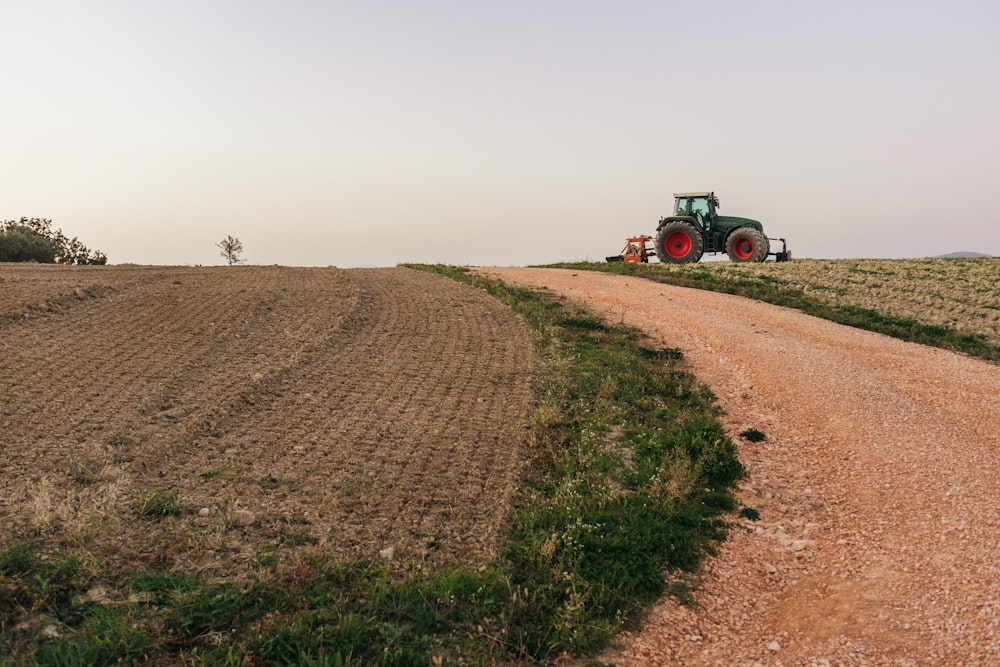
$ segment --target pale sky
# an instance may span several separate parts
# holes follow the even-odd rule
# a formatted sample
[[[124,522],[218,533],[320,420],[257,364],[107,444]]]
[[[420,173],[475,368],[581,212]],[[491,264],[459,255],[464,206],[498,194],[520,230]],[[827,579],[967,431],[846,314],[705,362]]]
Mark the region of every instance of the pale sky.
[[[405,262],[517,265],[603,258],[620,250],[626,236],[654,233],[658,219],[670,212],[674,191],[715,190],[725,213],[760,219],[769,236],[784,236],[799,257],[922,257],[962,250],[1000,255],[1000,2],[993,0],[518,1],[432,0],[413,1],[107,0],[0,0],[0,219],[43,217],[119,264],[221,264],[216,243],[231,234],[243,242],[248,263],[347,267]]]

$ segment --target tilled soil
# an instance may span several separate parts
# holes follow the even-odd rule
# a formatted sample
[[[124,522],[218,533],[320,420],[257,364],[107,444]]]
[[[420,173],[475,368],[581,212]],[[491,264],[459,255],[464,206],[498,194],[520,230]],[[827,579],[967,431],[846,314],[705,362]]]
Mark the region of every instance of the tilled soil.
[[[941,350],[906,343],[738,297],[669,286],[640,279],[581,271],[509,268],[481,270],[511,284],[548,289],[639,329],[663,345],[681,348],[695,373],[716,392],[748,473],[738,493],[741,502],[760,513],[758,522],[739,518],[717,557],[709,562],[691,607],[668,598],[652,611],[641,631],[629,635],[602,659],[624,665],[895,665],[1000,665],[1000,507],[997,502],[1000,467],[1000,367]],[[735,437],[749,427],[765,432],[767,440],[757,445]]]
[[[432,560],[473,564],[494,556],[522,472],[537,358],[529,329],[505,306],[479,290],[445,278],[403,268],[339,270],[272,267],[63,267],[0,264],[0,545],[36,535],[84,547],[125,567],[153,565],[228,574],[241,567],[252,568],[260,553],[288,545],[327,549],[343,559],[385,558],[407,568]],[[179,494],[183,513],[157,521],[141,517],[137,501],[152,491]]]

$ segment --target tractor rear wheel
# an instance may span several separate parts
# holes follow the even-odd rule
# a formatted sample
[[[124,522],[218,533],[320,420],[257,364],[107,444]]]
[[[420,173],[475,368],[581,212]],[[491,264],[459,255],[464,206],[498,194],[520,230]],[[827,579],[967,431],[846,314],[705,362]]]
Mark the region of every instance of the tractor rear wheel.
[[[765,236],[754,228],[747,227],[734,230],[727,239],[726,245],[727,253],[732,262],[764,262],[769,253],[769,244]]]
[[[655,252],[660,261],[666,263],[688,263],[700,261],[704,251],[704,242],[701,232],[692,224],[683,220],[676,220],[667,223],[658,230],[655,245]]]

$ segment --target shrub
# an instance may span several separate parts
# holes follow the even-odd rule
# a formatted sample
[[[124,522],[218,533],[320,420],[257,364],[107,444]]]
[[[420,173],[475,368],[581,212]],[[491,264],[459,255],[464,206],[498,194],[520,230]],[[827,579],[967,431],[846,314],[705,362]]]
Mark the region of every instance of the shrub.
[[[12,220],[0,221],[0,262],[24,262],[57,263],[75,265],[103,265],[107,263],[107,256],[101,251],[92,251],[75,237],[70,239],[59,229],[52,230],[52,221],[47,219],[22,217],[19,221]]]
[[[15,224],[0,229],[0,262],[25,262],[54,263],[56,259],[56,245],[49,239],[27,227]]]

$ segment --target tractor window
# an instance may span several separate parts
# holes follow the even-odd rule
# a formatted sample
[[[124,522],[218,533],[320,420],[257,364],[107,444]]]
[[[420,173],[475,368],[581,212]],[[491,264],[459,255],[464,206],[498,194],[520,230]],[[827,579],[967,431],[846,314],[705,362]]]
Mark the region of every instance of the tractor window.
[[[708,227],[710,219],[709,212],[709,204],[707,198],[694,198],[690,200],[690,215],[696,219],[703,227]]]
[[[681,197],[676,200],[674,215],[694,217],[697,222],[705,228],[710,224],[709,205],[707,198],[701,197],[690,198],[686,197]]]

